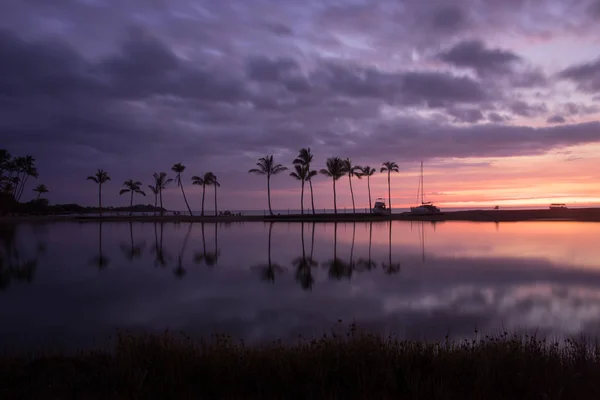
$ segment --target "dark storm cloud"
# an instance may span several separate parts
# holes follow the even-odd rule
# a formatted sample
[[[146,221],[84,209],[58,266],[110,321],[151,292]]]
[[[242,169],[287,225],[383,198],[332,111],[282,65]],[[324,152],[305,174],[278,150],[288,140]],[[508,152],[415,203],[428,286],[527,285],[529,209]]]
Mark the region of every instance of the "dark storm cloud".
[[[481,40],[472,40],[459,43],[447,51],[440,54],[439,58],[444,61],[459,67],[472,68],[480,75],[484,75],[487,73],[505,73],[510,72],[514,63],[521,61],[519,56],[509,51],[500,49],[487,49]]]
[[[569,80],[577,84],[578,88],[584,92],[595,93],[600,91],[600,57],[595,60],[584,64],[574,65],[563,70],[558,74],[561,78]]]

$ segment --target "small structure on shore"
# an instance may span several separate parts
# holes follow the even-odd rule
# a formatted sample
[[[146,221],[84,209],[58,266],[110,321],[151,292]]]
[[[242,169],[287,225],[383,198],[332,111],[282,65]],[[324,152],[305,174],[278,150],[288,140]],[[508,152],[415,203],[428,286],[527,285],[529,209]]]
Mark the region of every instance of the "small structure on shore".
[[[552,210],[555,209],[567,209],[567,206],[563,203],[552,203],[549,208]]]

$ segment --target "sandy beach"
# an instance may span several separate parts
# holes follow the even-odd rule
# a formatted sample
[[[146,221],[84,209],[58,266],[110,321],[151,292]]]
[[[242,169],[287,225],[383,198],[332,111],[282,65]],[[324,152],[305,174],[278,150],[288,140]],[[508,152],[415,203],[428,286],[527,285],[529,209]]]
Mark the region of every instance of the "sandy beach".
[[[96,215],[76,216],[51,215],[41,216],[6,216],[0,218],[0,223],[45,222],[59,222],[63,221],[86,222],[148,222],[205,222],[209,223],[218,222],[230,223],[239,222],[329,222],[337,221],[354,222],[399,220],[416,221],[459,221],[492,222],[543,221],[563,221],[600,222],[600,208],[582,208],[574,209],[552,210],[548,209],[526,210],[476,210],[445,212],[435,215],[413,215],[409,213],[396,214],[384,216],[365,213],[355,213],[321,214],[258,216],[246,216],[242,215],[222,216],[151,215],[143,216],[104,216],[100,217]]]

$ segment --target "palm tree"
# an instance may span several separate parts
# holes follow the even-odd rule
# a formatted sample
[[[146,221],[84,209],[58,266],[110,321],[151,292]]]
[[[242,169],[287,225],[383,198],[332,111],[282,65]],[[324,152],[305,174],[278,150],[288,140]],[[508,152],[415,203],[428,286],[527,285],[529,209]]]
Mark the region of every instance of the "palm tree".
[[[154,208],[158,207],[157,206],[158,199],[159,189],[156,185],[148,185],[149,190],[150,189],[154,196]],[[156,215],[156,211],[155,210],[154,215]]]
[[[312,183],[312,178],[317,175],[317,170],[311,170],[310,168],[313,158],[310,148],[302,148],[299,152],[298,156],[293,162],[293,164],[299,164],[306,167],[307,172],[307,180],[308,180],[311,193],[311,200],[312,210],[313,216],[315,213],[314,199]]]
[[[217,188],[220,187],[220,182],[218,182],[217,176],[213,174],[212,184],[214,187],[214,202],[215,212],[215,216],[217,216],[218,209],[217,208]]]
[[[303,216],[303,206],[304,186],[305,182],[308,178],[308,171],[304,165],[298,164],[294,164],[294,166],[295,172],[291,172],[290,175],[291,176],[296,179],[300,181],[301,181],[301,213]]]
[[[16,200],[19,201],[23,193],[27,181],[30,176],[37,178],[39,175],[35,166],[35,158],[29,155],[22,157],[17,157],[14,161],[14,167],[15,167],[18,179],[18,184],[14,186],[13,190],[14,190],[13,194]]]
[[[367,176],[368,188],[369,204],[369,208],[371,213],[373,212],[372,205],[371,195],[370,186],[370,177],[374,175],[376,173],[376,169],[369,166],[364,166],[362,169],[362,176]]]
[[[387,274],[391,275],[396,273],[400,271],[400,267],[401,267],[400,263],[392,263],[392,221],[389,221],[389,240],[388,263],[382,263],[382,267]]]
[[[141,190],[142,183],[138,181],[134,181],[131,179],[129,179],[124,182],[123,186],[124,188],[120,190],[119,195],[126,193],[130,193],[130,211],[129,215],[132,216],[133,206],[133,197],[135,193],[140,194],[146,196],[145,192]]]
[[[271,176],[276,175],[287,170],[288,168],[280,164],[275,164],[273,159],[273,155],[267,155],[267,156],[259,158],[257,164],[256,164],[258,168],[249,169],[248,173],[252,173],[260,175],[266,175],[267,179],[268,200],[269,214],[273,215],[271,204],[270,187],[270,182]]]
[[[191,217],[193,215],[188,203],[184,190],[183,185],[183,183],[181,179],[181,175],[184,171],[186,167],[181,163],[177,163],[173,165],[172,170],[174,172],[177,174],[175,180],[177,184],[181,189],[184,200],[189,212]]]
[[[161,215],[164,213],[163,206],[163,202],[162,191],[174,180],[171,178],[167,178],[167,174],[165,172],[161,172],[159,173],[155,173],[154,172],[153,177],[155,181],[155,186],[158,190],[159,198],[160,199]]]
[[[362,176],[362,167],[358,165],[354,166],[349,158],[344,159],[344,168],[347,172],[349,183],[352,201],[353,209],[353,213],[355,213],[355,203],[352,185],[352,177],[355,176],[360,179]]]
[[[387,172],[388,178],[388,194],[389,212],[392,213],[391,196],[391,191],[390,176],[391,172],[394,172],[399,173],[399,168],[398,164],[392,161],[388,161],[383,163],[382,164],[382,168],[381,166],[380,172]]]
[[[101,217],[102,213],[102,185],[112,179],[108,176],[107,172],[101,169],[98,169],[95,175],[86,177],[88,181],[89,180],[93,181],[98,184],[99,189],[98,193],[99,205],[99,214]]]
[[[337,214],[336,184],[336,181],[346,174],[345,163],[341,158],[337,157],[331,157],[333,158],[328,158],[326,163],[327,169],[321,169],[319,172],[324,175],[332,178],[333,182],[334,208],[334,214]]]
[[[192,176],[192,185],[202,185],[202,195],[201,212],[201,216],[204,216],[205,191],[206,187],[212,185],[216,178],[216,176],[211,172],[206,172],[202,177],[198,176]]]
[[[40,184],[34,188],[33,191],[38,193],[36,200],[38,200],[42,194],[47,193],[49,192],[48,188],[43,184]]]

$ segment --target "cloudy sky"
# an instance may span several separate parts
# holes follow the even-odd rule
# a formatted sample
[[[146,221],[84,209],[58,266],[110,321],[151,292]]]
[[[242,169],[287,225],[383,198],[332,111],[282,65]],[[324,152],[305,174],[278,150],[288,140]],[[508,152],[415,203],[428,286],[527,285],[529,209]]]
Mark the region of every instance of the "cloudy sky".
[[[503,204],[600,203],[598,157],[600,145],[600,0],[507,0],[503,2],[476,0],[338,0],[334,1],[250,0],[199,1],[179,0],[4,0],[0,8],[0,146],[16,154],[30,154],[38,158],[39,182],[49,185],[51,202],[95,203],[96,190],[85,177],[104,167],[113,178],[105,193],[109,204],[127,203],[118,196],[119,184],[130,177],[150,184],[153,171],[168,171],[175,162],[187,164],[186,177],[212,170],[221,180],[221,209],[266,208],[265,181],[246,173],[261,155],[274,154],[278,162],[289,164],[300,147],[312,147],[319,169],[330,156],[350,157],[355,163],[376,166],[387,160],[398,161],[402,172],[393,178],[393,202],[402,207],[415,203],[420,159],[426,161],[426,197],[445,207]],[[284,174],[274,179],[274,208],[298,208],[299,184]],[[321,176],[315,182],[315,204],[320,208],[332,206],[331,183]],[[164,196],[169,209],[184,209],[176,187]],[[374,197],[385,195],[386,178],[378,175],[372,183]],[[351,206],[347,181],[340,182],[339,205]],[[365,182],[356,182],[357,204],[368,205]],[[189,187],[191,202],[199,203],[200,190]]]

